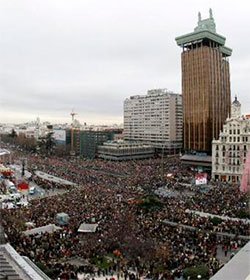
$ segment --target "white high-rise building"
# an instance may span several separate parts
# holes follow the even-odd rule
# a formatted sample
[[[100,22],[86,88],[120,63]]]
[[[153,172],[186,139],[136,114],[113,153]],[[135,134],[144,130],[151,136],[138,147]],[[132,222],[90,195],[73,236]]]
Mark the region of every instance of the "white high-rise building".
[[[165,149],[178,150],[182,148],[182,126],[183,128],[182,119],[182,96],[169,91],[166,89],[156,89],[154,90],[149,90],[146,95],[140,95],[132,96],[124,101],[124,139],[130,141],[142,142],[146,144],[149,144],[156,148]]]
[[[227,119],[219,136],[219,140],[213,140],[212,145],[212,179],[230,182],[240,182],[243,171],[247,153],[250,149],[250,118],[245,117],[241,115],[241,105],[236,96],[235,99],[232,103],[231,111],[232,113],[232,117]]]

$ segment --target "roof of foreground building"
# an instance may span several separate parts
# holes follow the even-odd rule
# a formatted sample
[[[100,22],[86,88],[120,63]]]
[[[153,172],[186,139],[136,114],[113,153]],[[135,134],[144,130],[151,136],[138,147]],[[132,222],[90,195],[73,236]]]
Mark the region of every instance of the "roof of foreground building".
[[[20,256],[11,245],[7,243],[8,244],[4,244],[0,245],[0,280],[7,280],[5,279],[12,280],[50,280],[50,278],[39,269],[29,258]]]
[[[241,280],[246,280],[250,279],[250,242],[248,242],[239,252],[214,275],[211,279],[212,280]]]

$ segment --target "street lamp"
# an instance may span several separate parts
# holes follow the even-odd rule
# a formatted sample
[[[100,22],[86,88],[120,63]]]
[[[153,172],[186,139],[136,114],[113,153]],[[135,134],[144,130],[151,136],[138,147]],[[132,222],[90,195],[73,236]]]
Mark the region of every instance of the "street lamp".
[[[21,158],[22,166],[21,176],[24,177],[25,173],[25,167],[27,164],[27,158]]]
[[[3,244],[7,243],[5,241],[5,236],[2,224],[2,201],[0,201],[0,245]]]
[[[161,165],[161,179],[163,183],[164,169],[164,151],[168,143],[167,141],[163,146],[162,144],[162,150]]]

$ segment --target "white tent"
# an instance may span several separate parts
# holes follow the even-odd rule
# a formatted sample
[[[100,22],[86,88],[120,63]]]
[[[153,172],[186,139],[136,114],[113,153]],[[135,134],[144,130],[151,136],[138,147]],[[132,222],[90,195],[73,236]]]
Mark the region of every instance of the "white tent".
[[[67,180],[59,178],[60,177],[53,176],[47,173],[46,173],[39,171],[35,171],[36,176],[37,176],[42,179],[52,182],[59,184],[74,186],[76,185],[76,184]]]
[[[98,224],[90,224],[82,223],[79,228],[78,231],[78,232],[83,233],[92,233],[96,232],[96,230],[98,226]]]
[[[49,233],[53,233],[54,231],[61,230],[61,227],[59,227],[54,224],[49,224],[45,226],[44,226],[31,229],[32,230],[27,230],[23,232],[26,235],[32,235],[39,234],[47,232]]]

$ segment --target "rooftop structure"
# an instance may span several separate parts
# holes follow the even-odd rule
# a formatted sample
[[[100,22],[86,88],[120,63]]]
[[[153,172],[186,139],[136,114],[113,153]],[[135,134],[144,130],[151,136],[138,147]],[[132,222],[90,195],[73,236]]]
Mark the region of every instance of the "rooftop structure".
[[[202,43],[203,41],[203,44],[208,45],[211,43],[216,43],[223,56],[228,57],[226,56],[231,56],[233,50],[225,46],[225,44],[226,38],[223,36],[216,33],[216,26],[213,15],[212,10],[211,8],[209,11],[209,18],[204,19],[202,20],[200,11],[198,14],[198,23],[193,32],[177,37],[176,36],[176,41],[179,46],[184,48],[185,47],[189,49],[191,49],[192,45],[198,43]]]
[[[107,142],[102,145],[103,146],[98,146],[98,157],[105,159],[121,161],[122,160],[140,159],[151,158],[154,156],[155,149],[152,146],[143,144],[144,143],[134,143],[123,141],[110,141],[112,142]]]
[[[241,104],[238,100],[236,95],[235,98],[236,99],[232,102],[231,111],[231,116],[233,119],[237,118],[241,116]]]

